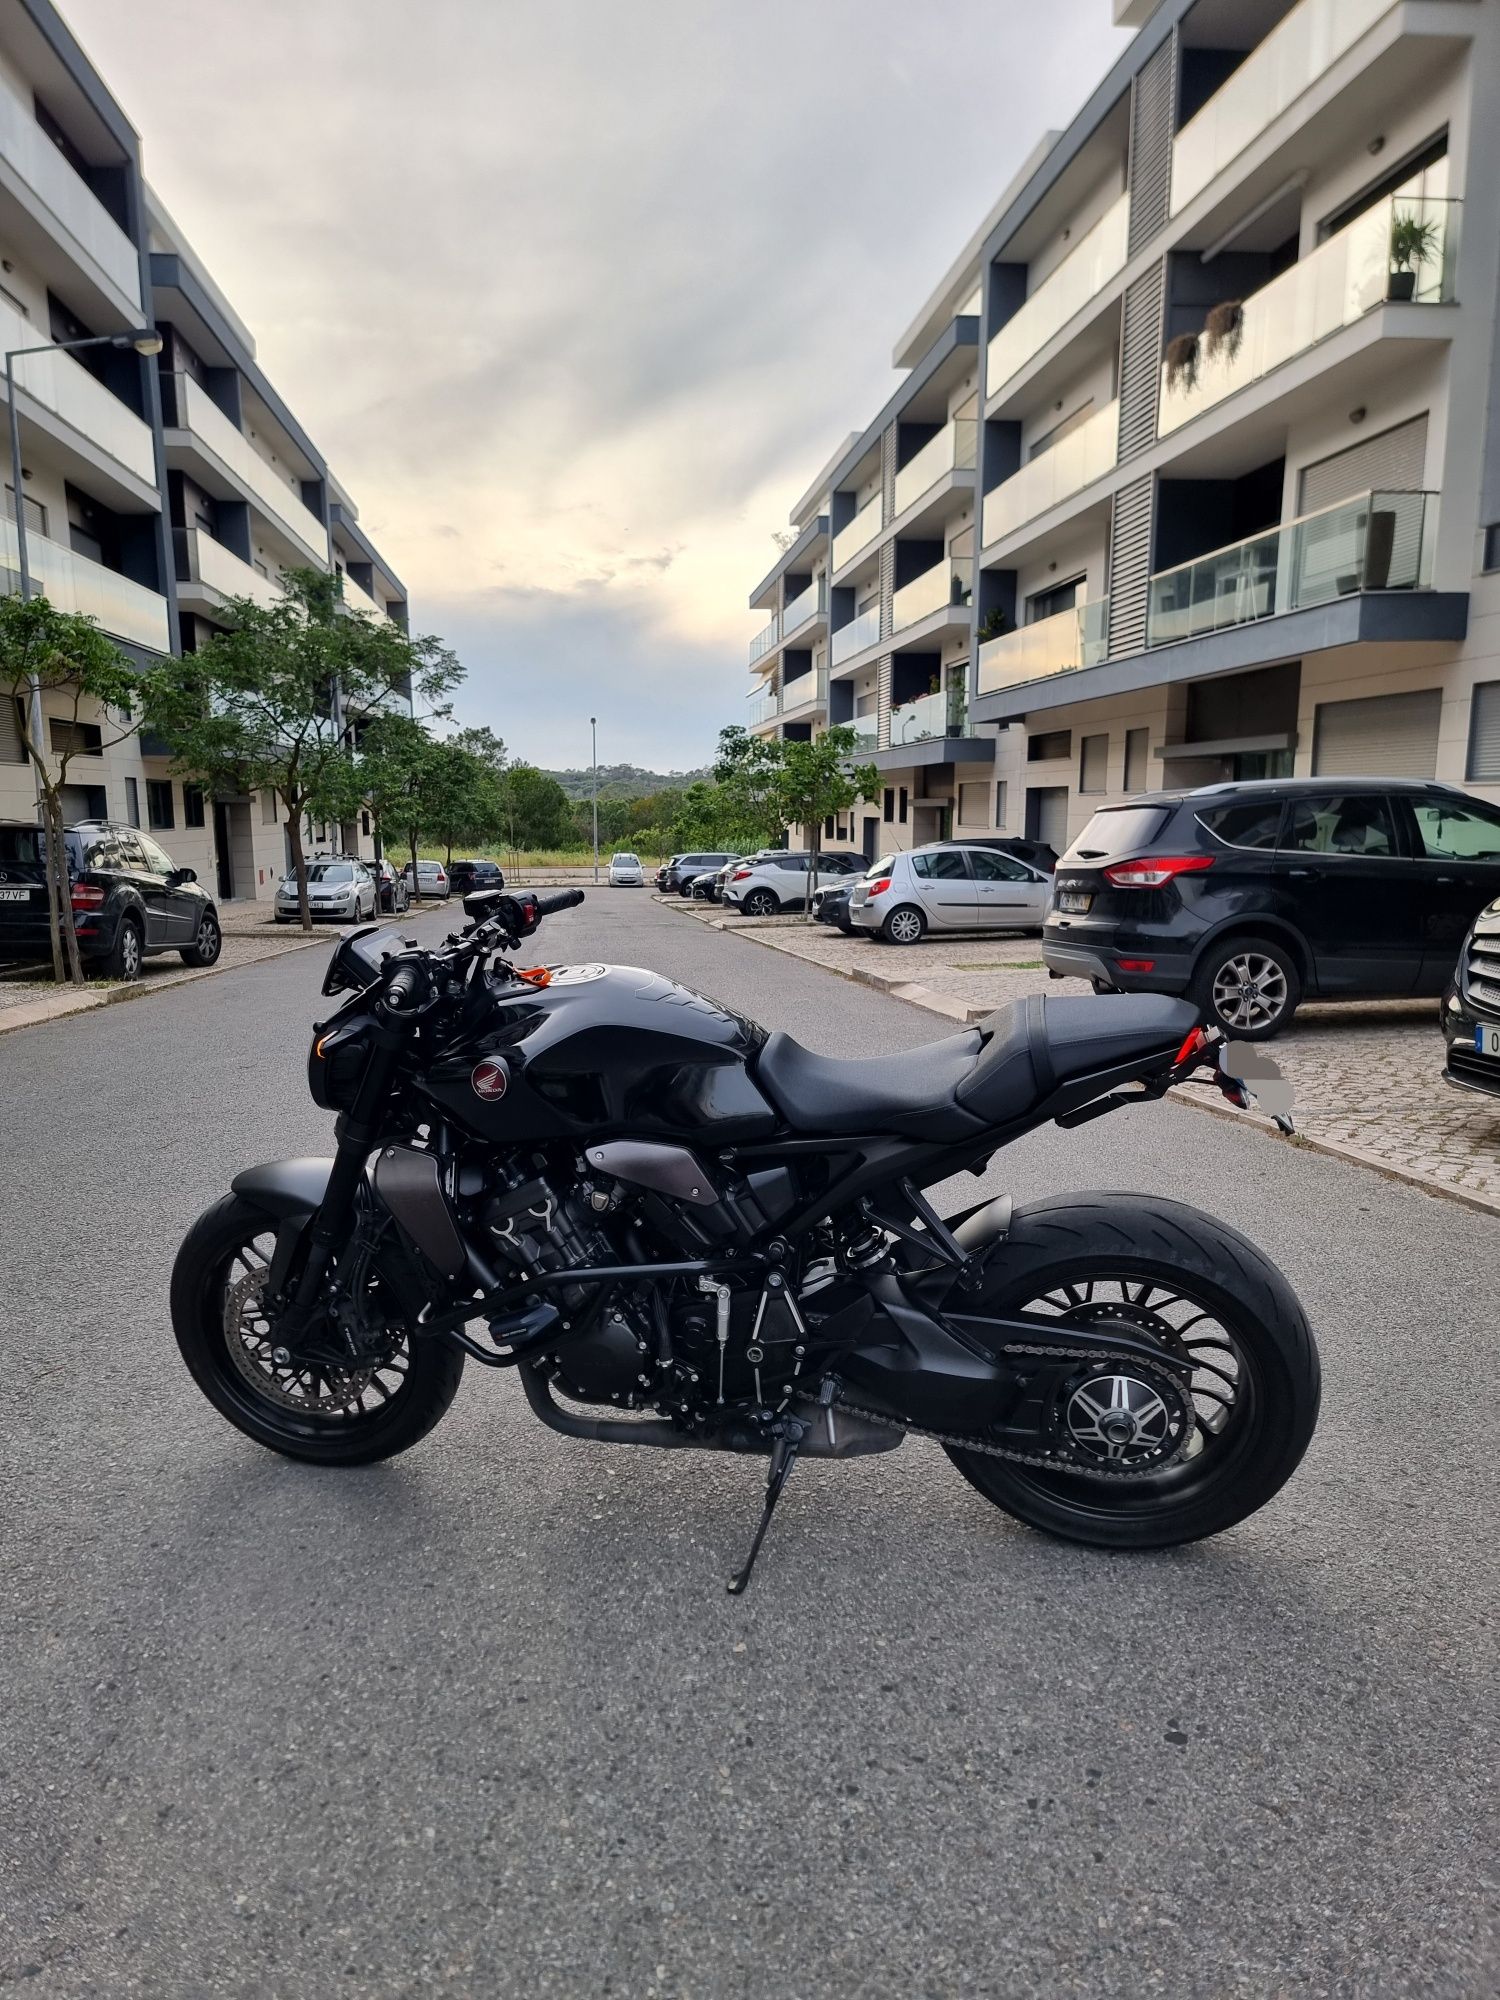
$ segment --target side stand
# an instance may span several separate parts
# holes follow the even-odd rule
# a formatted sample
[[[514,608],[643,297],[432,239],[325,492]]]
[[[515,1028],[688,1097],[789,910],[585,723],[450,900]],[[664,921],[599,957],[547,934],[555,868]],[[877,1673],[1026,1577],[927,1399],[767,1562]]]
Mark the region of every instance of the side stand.
[[[746,1561],[741,1569],[728,1583],[727,1590],[730,1595],[742,1595],[748,1586],[754,1566],[777,1504],[796,1460],[803,1429],[802,1425],[794,1420],[788,1425],[791,1433],[778,1435],[773,1445],[768,1473],[764,1506]]]

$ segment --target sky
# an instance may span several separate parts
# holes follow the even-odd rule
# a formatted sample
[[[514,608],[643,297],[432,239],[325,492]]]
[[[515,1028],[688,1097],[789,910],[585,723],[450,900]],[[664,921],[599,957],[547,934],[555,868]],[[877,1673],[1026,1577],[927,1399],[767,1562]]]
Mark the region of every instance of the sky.
[[[61,0],[65,16],[142,136],[147,177],[255,338],[260,362],[355,500],[362,524],[408,587],[414,628],[443,636],[467,667],[458,719],[494,727],[517,756],[555,769],[588,763],[590,715],[598,716],[600,762],[679,770],[707,762],[720,726],[744,716],[750,590],[777,558],[772,534],[842,438],[869,423],[894,385],[893,344],[1045,128],[1065,125],[1126,39],[1100,0],[374,0]]]

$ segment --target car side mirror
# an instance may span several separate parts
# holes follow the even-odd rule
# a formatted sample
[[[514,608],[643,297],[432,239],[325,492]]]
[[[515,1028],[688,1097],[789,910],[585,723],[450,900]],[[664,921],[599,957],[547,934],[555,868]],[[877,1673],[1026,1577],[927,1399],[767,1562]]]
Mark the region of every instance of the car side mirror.
[[[173,887],[188,883],[196,882],[197,878],[196,871],[190,867],[179,867],[171,870],[166,877],[167,885]]]

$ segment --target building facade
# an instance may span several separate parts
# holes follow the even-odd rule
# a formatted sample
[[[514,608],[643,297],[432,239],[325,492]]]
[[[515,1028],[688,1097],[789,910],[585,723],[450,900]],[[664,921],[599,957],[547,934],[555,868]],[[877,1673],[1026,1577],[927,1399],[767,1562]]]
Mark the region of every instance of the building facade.
[[[1046,135],[896,345],[901,384],[871,424],[836,453],[792,515],[793,540],[749,601],[771,618],[751,646],[755,729],[783,734],[852,722],[884,789],[843,831],[869,854],[957,832],[1021,832],[1063,848],[1099,804],[1142,789],[1260,776],[1371,773],[1443,778],[1500,801],[1500,213],[1500,8],[1471,0],[1115,0],[1115,20],[1138,31],[1066,131]]]
[[[42,349],[13,363],[23,462],[19,504],[6,455],[5,505],[0,524],[0,589],[20,588],[15,508],[23,506],[32,586],[61,608],[87,613],[138,663],[197,648],[215,631],[226,599],[247,596],[274,602],[282,570],[301,565],[339,572],[350,609],[407,623],[406,592],[360,528],[356,507],[258,365],[254,340],[144,180],[137,134],[48,0],[0,0],[0,349]],[[223,899],[270,897],[290,858],[285,813],[273,796],[213,796],[173,775],[163,745],[143,735],[91,753],[110,733],[82,719],[64,807],[70,820],[105,816],[143,827]],[[0,712],[0,819],[34,818],[35,786],[13,713]],[[308,828],[309,846],[373,852],[369,825]],[[61,344],[149,328],[161,337],[155,356],[101,344],[69,352]]]

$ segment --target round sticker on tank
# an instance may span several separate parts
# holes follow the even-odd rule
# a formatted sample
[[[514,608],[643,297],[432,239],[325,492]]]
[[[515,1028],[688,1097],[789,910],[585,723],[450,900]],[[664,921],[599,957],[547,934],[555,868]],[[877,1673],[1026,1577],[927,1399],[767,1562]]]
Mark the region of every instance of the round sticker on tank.
[[[498,1057],[486,1057],[477,1063],[471,1072],[471,1086],[477,1096],[487,1102],[498,1102],[507,1092],[509,1080],[509,1069],[505,1061]]]
[[[603,964],[582,964],[551,969],[551,976],[549,984],[553,987],[589,983],[604,978],[611,968]]]

